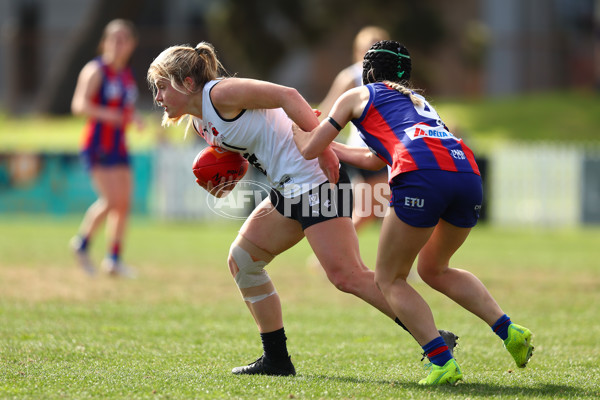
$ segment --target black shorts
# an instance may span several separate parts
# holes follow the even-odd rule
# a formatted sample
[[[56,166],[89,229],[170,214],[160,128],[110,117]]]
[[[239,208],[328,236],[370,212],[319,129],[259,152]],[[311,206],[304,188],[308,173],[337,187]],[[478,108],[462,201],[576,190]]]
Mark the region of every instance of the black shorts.
[[[291,198],[284,198],[278,190],[272,189],[270,193],[270,198],[271,202],[279,213],[284,216],[300,222],[303,230],[318,223],[332,219],[342,217],[352,217],[353,201],[352,190],[348,174],[341,168],[338,184],[332,189],[328,180],[327,181],[297,197]]]
[[[351,180],[358,178],[362,181],[367,181],[374,178],[379,176],[384,177],[387,182],[388,170],[387,165],[380,169],[375,171],[358,168],[351,165],[343,163],[343,167],[347,170]]]

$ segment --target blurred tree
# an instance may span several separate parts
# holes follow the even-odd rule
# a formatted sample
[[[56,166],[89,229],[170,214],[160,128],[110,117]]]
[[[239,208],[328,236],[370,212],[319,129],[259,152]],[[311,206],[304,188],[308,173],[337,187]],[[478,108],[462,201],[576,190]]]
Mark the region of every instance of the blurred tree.
[[[220,58],[228,69],[243,76],[270,80],[284,62],[289,63],[310,54],[320,54],[321,58],[311,69],[317,73],[307,78],[316,89],[312,95],[320,99],[337,71],[351,62],[352,40],[359,29],[366,25],[379,25],[388,30],[394,38],[406,44],[413,54],[427,54],[439,45],[445,33],[444,23],[436,5],[440,0],[424,0],[417,2],[409,0],[357,0],[350,5],[346,0],[306,0],[293,2],[276,0],[204,0],[202,7],[189,5],[189,9],[201,8],[202,14],[187,13],[185,18],[177,20],[179,30],[174,34],[168,30],[163,19],[170,0],[90,0],[88,16],[70,37],[65,50],[53,64],[37,95],[36,109],[42,113],[64,114],[70,112],[70,103],[78,74],[85,63],[95,56],[99,38],[106,23],[115,17],[132,19],[140,28],[140,22],[148,27],[140,29],[142,36],[133,61],[134,71],[141,76],[155,55],[165,46],[188,42],[193,45],[202,40],[207,40],[215,45]],[[428,68],[424,59],[413,75],[417,82],[427,81]],[[163,43],[166,37],[175,42]],[[295,70],[289,69],[289,75]]]
[[[95,0],[90,8],[87,19],[81,22],[79,29],[70,36],[65,52],[52,67],[48,77],[42,84],[36,102],[36,108],[39,113],[64,114],[70,113],[70,105],[77,78],[82,67],[97,54],[97,48],[104,28],[109,21],[115,18],[126,18],[135,22],[136,18],[148,3],[162,2],[162,0]]]
[[[268,79],[284,60],[302,49],[319,52],[321,48],[327,52],[331,63],[337,63],[331,70],[331,74],[351,62],[352,41],[356,33],[365,25],[380,25],[414,52],[426,53],[436,48],[445,34],[445,28],[440,14],[436,8],[436,0],[427,0],[416,2],[408,0],[391,1],[381,0],[355,1],[351,5],[345,0],[309,0],[292,2],[275,0],[230,0],[226,2],[219,2],[206,17],[209,33],[225,66],[230,65],[241,75]],[[415,74],[418,80],[427,68],[423,65]],[[329,82],[333,75],[325,79]]]
[[[2,27],[8,38],[8,61],[9,75],[13,77],[7,82],[8,100],[8,107],[11,112],[19,112],[20,104],[26,97],[35,93],[39,84],[39,65],[40,33],[39,29],[40,15],[39,4],[33,0],[28,0],[16,4],[16,18],[8,21],[7,26]]]

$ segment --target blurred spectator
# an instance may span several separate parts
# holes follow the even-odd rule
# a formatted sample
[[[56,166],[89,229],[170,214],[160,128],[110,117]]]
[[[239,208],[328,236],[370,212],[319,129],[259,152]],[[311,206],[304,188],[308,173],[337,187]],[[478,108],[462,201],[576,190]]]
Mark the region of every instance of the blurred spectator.
[[[378,214],[383,214],[380,209],[387,206],[386,204],[389,197],[389,187],[387,183],[388,175],[387,166],[378,171],[369,171],[345,165],[352,179],[354,194],[354,200],[353,223],[357,231],[367,223],[376,219]],[[353,64],[345,68],[337,74],[326,96],[320,104],[319,108],[323,117],[327,116],[337,98],[346,91],[355,87],[362,85],[362,62],[364,55],[371,45],[381,40],[389,40],[389,33],[384,29],[377,26],[366,26],[359,31],[354,40],[353,47]],[[367,147],[361,139],[356,129],[352,124],[347,141],[348,145]]]
[[[128,20],[118,19],[108,22],[99,46],[100,55],[86,64],[80,73],[72,102],[73,114],[86,116],[88,120],[83,132],[82,149],[82,157],[90,173],[98,198],[86,211],[77,236],[72,239],[71,246],[83,270],[92,276],[96,271],[88,252],[90,240],[102,222],[107,220],[108,253],[102,264],[103,270],[112,275],[132,276],[132,271],[120,261],[121,249],[130,210],[130,200],[132,192],[132,176],[129,157],[125,139],[126,129],[131,122],[136,122],[141,129],[141,119],[136,115],[134,104],[137,97],[137,89],[129,63],[131,56],[137,45],[137,34],[134,25]]]

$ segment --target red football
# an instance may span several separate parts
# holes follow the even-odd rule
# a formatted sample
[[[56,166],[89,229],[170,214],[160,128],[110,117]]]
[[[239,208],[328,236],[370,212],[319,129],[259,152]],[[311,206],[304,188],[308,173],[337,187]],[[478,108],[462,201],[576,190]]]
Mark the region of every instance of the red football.
[[[215,146],[209,146],[198,153],[193,163],[193,172],[197,179],[197,182],[201,185],[205,185],[211,180],[214,186],[218,185],[222,177],[228,178],[230,175],[235,180],[241,180],[247,171],[249,164],[247,160],[242,157],[239,153],[234,152]]]

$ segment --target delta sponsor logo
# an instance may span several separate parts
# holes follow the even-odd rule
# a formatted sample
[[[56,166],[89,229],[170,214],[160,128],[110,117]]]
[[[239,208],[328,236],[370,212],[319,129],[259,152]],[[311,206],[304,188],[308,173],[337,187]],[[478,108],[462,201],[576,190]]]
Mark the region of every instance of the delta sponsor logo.
[[[405,130],[406,135],[411,138],[411,140],[429,137],[441,139],[456,139],[454,135],[441,127],[432,127],[427,124],[423,123],[418,123],[409,128]]]

